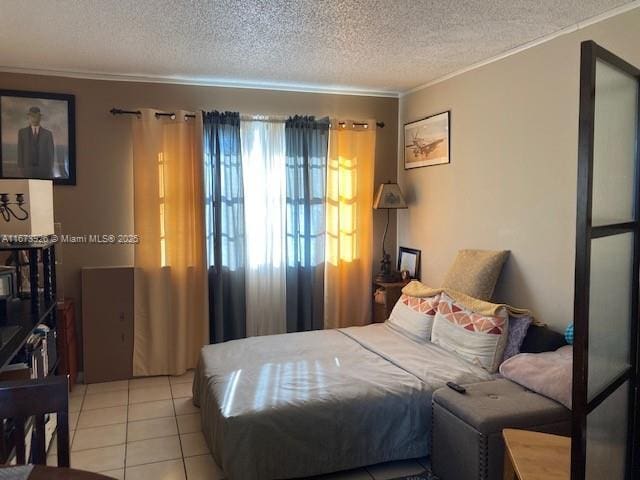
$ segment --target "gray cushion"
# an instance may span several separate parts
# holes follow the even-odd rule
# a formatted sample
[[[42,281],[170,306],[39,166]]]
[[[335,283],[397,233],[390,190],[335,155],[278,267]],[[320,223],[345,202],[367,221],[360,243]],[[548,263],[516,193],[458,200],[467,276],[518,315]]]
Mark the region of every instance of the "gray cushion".
[[[512,428],[523,428],[535,425],[551,424],[568,420],[570,416],[570,411],[562,405],[528,390],[506,379],[500,379],[493,381],[466,385],[467,392],[463,394],[458,393],[449,388],[438,389],[433,396],[433,402],[438,404],[483,434],[489,434],[502,431],[505,426]]]

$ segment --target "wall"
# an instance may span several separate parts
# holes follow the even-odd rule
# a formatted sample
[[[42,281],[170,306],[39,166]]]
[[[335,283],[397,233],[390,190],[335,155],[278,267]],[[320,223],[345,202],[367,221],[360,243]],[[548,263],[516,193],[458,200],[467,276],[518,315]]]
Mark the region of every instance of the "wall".
[[[411,208],[398,214],[398,245],[422,249],[423,280],[434,287],[440,283],[459,248],[509,249],[511,254],[495,293],[497,300],[532,309],[538,318],[561,330],[573,317],[579,73],[580,41],[591,39],[635,65],[640,67],[640,7],[625,13],[402,97],[399,110],[400,125],[446,110],[451,109],[451,164],[404,171],[402,155],[403,133],[399,131],[399,182],[408,199]]]
[[[375,185],[396,177],[396,164],[398,99],[392,98],[305,93],[148,83],[104,81],[4,73],[0,71],[0,89],[27,90],[74,94],[76,98],[77,166],[77,186],[58,186],[54,187],[55,219],[62,224],[64,233],[72,235],[134,232],[132,166],[129,126],[129,120],[123,116],[113,117],[108,111],[113,107],[131,109],[150,107],[168,111],[173,109],[198,110],[230,110],[250,114],[254,113],[279,115],[300,114],[328,115],[357,120],[373,118],[386,124],[385,128],[377,130]],[[65,295],[76,299],[76,311],[80,314],[80,267],[101,266],[128,265],[133,263],[133,248],[128,246],[69,244],[62,246]],[[378,253],[386,216],[381,212],[374,212],[374,272],[377,267]],[[395,218],[392,218],[387,248],[395,253]]]

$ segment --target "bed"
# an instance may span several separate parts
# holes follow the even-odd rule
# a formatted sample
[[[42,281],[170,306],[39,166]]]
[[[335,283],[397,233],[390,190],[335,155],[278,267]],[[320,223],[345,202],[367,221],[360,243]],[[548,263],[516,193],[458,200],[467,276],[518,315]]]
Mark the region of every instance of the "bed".
[[[493,375],[430,342],[421,342],[409,338],[386,323],[358,327],[249,338],[203,347],[195,376],[193,390],[194,403],[200,407],[203,431],[214,458],[231,480],[249,480],[301,478],[389,461],[426,456],[429,450],[432,393],[449,381],[463,384],[493,379]]]

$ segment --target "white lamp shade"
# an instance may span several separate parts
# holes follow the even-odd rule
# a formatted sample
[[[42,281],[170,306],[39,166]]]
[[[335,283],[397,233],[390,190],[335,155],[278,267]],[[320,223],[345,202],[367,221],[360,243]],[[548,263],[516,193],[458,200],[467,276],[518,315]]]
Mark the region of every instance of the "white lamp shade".
[[[54,234],[53,201],[52,180],[14,179],[1,179],[0,184],[0,194],[8,194],[8,209],[15,213],[15,216],[8,211],[2,211],[0,217],[0,235],[21,235],[44,236]],[[17,202],[17,194],[23,194],[23,203],[20,207]],[[4,210],[5,206],[0,200],[0,210]],[[19,220],[27,215],[27,219]]]
[[[374,204],[374,209],[400,209],[407,208],[407,206],[398,184],[394,183],[383,183],[379,187]]]

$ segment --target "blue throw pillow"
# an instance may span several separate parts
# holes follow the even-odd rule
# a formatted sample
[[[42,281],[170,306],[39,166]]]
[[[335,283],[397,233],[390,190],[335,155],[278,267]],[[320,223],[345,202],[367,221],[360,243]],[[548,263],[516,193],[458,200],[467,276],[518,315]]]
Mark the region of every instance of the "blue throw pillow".
[[[570,325],[568,325],[565,331],[565,338],[566,342],[570,345],[572,345],[574,340],[574,326],[572,322]]]

